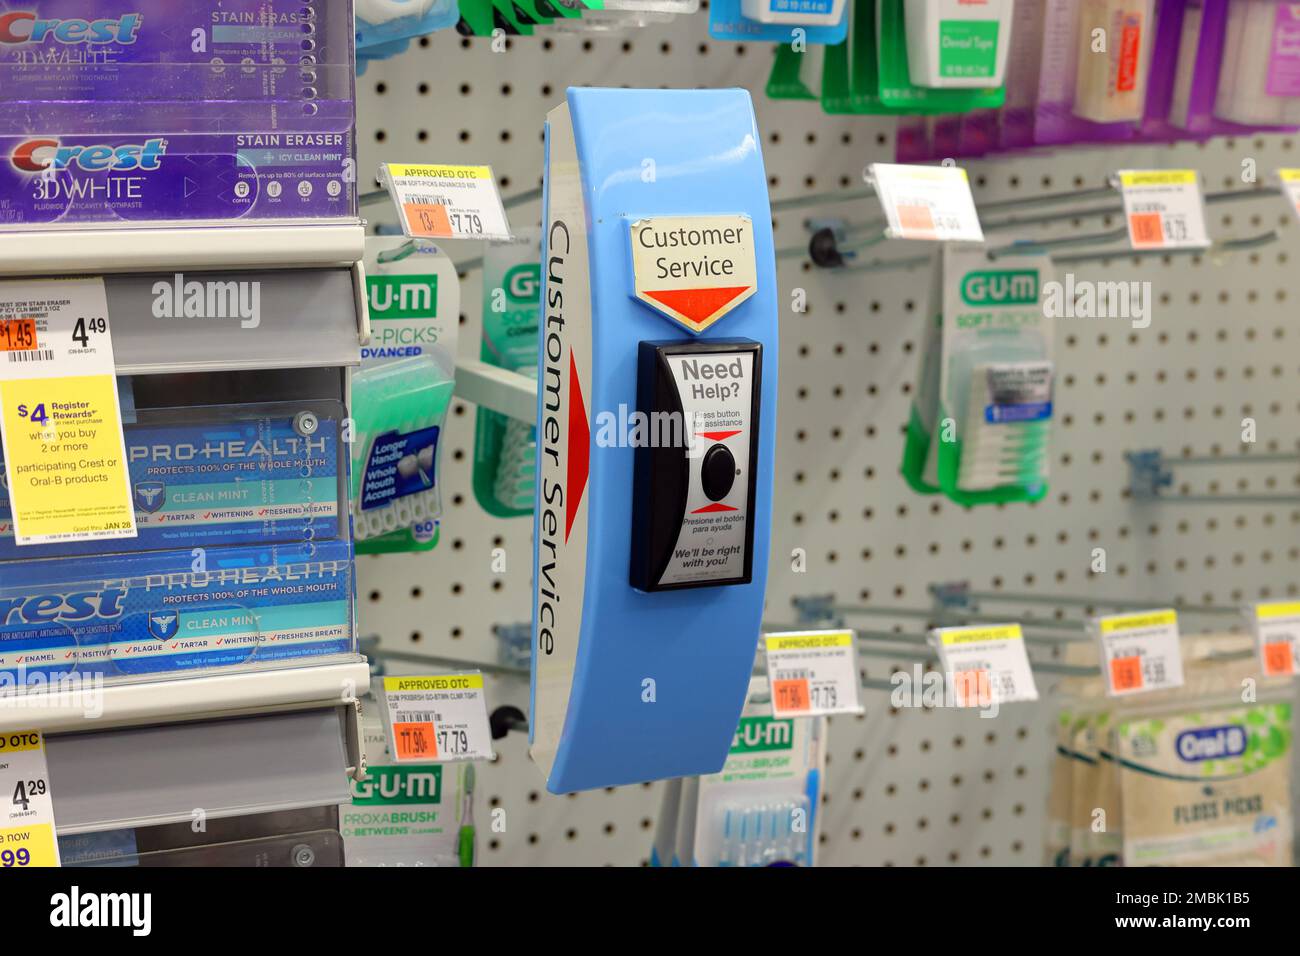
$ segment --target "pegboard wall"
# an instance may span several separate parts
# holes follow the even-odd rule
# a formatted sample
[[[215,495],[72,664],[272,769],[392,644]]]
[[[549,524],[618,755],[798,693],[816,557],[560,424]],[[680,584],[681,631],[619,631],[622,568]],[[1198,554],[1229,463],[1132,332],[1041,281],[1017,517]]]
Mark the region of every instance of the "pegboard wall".
[[[831,592],[842,603],[924,608],[930,582],[968,579],[975,589],[1229,604],[1296,593],[1300,575],[1300,505],[1140,504],[1127,496],[1126,449],[1158,448],[1173,456],[1296,451],[1300,446],[1300,325],[1295,320],[1297,229],[1284,202],[1275,198],[1210,207],[1208,225],[1214,239],[1237,238],[1279,228],[1281,242],[1225,258],[1115,259],[1071,268],[1079,278],[1151,280],[1156,302],[1150,327],[1137,331],[1122,319],[1061,319],[1057,327],[1058,392],[1050,496],[1039,504],[968,509],[912,493],[898,474],[930,280],[928,267],[839,276],[787,258],[778,271],[786,302],[797,287],[807,291],[807,311],[782,316],[777,498],[767,617],[793,622],[792,597]],[[512,38],[504,52],[447,31],[413,44],[406,54],[373,65],[359,81],[360,168],[374,171],[382,160],[490,163],[506,196],[540,185],[544,118],[570,85],[749,88],[754,97],[773,198],[860,187],[865,164],[894,158],[892,120],[825,115],[816,103],[771,101],[764,94],[772,47],[710,41],[703,12],[617,37],[547,36]],[[865,715],[832,719],[820,854],[827,864],[1039,864],[1055,703],[1006,705],[995,720],[951,710],[892,710],[885,692],[864,690]],[[529,620],[531,521],[494,519],[481,510],[469,489],[475,408],[457,401],[444,445],[442,542],[432,555],[359,558],[360,627],[386,649],[495,662],[494,626]],[[478,773],[478,813],[505,808],[505,833],[480,825],[484,865],[642,864],[647,860],[661,792],[657,784],[553,797],[527,755],[525,734],[498,742],[499,759]],[[1242,189],[1242,160],[1254,159],[1262,180],[1274,167],[1300,164],[1291,138],[1265,137],[1200,145],[1063,151],[969,162],[978,202],[1100,186],[1118,168],[1195,167],[1210,189]],[[1300,469],[1291,464],[1181,468],[1176,489],[1196,493],[1298,494]],[[873,200],[782,213],[776,223],[777,248],[805,243],[808,214],[860,222],[879,215]],[[482,276],[470,271],[462,281],[461,352],[478,357]],[[488,680],[489,707],[509,702],[527,711],[527,679],[507,676]],[[1002,604],[985,608],[1015,618],[1081,619],[1078,607]],[[859,663],[874,679],[911,666],[887,649],[864,651]],[[1092,220],[997,237],[1001,240],[1094,231],[1120,225]],[[919,620],[870,616],[849,624],[919,634]],[[541,205],[533,202],[510,213],[516,227],[537,223]],[[1242,418],[1257,420],[1257,445],[1240,448]],[[1107,548],[1108,573],[1090,574],[1091,551]],[[458,262],[481,255],[475,244],[448,246]],[[882,258],[916,253],[892,242],[875,250]],[[505,549],[506,574],[492,573],[492,549]],[[790,554],[806,551],[806,572],[792,572]],[[1222,619],[1185,619],[1184,628],[1207,629]],[[392,663],[390,672],[418,672],[429,667]],[[388,209],[368,209],[373,222],[391,221]]]

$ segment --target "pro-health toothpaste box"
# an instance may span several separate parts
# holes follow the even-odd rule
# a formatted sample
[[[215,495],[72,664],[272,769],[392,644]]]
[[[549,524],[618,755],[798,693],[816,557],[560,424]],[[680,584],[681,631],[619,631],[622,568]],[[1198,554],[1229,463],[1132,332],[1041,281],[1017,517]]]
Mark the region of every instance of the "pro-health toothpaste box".
[[[316,100],[353,98],[353,16],[351,0],[0,0],[0,102],[71,100],[131,104],[161,101]]]
[[[314,542],[347,537],[347,448],[341,440],[343,405],[329,401],[194,409],[140,411],[138,421],[123,427],[138,533],[137,538],[16,546],[8,490],[13,482],[54,478],[40,473],[10,474],[0,458],[0,562],[49,557],[72,557],[89,554]],[[0,563],[0,575],[7,576],[10,568]]]
[[[191,550],[105,556],[91,562],[54,559],[17,562],[4,566],[0,594],[0,687],[29,684],[73,673],[81,677],[126,678],[160,673],[269,663],[353,652],[352,549],[347,539],[267,548],[213,549],[204,554],[204,570],[197,570]],[[94,577],[72,577],[77,571]]]

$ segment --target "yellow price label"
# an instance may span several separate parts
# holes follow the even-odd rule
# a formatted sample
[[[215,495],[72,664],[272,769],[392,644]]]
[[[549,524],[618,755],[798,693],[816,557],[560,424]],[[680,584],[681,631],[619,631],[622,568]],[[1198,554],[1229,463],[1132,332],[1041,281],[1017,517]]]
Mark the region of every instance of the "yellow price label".
[[[57,851],[57,844],[53,826],[43,823],[28,826],[0,829],[0,870],[39,867],[60,867],[60,862]]]
[[[1121,184],[1125,187],[1185,185],[1194,184],[1198,182],[1196,170],[1184,169],[1186,170],[1150,170],[1128,171],[1121,172],[1120,176]]]
[[[126,462],[115,379],[110,374],[53,378],[32,378],[0,382],[0,416],[16,536],[19,544],[80,539],[135,536],[134,510]]]
[[[798,650],[852,646],[853,634],[849,630],[841,632],[805,632],[768,635],[766,639],[766,647],[768,651]]]
[[[1176,612],[1171,610],[1107,616],[1099,620],[1101,634],[1108,636],[1118,632],[1133,631],[1156,627],[1166,627],[1176,624],[1177,618]]]

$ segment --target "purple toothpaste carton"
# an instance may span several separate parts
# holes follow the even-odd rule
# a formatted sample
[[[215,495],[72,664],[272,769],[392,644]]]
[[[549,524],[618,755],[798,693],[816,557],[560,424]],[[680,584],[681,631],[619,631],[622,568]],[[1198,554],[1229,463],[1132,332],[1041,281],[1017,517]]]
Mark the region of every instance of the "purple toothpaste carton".
[[[28,136],[0,136],[0,230],[58,224],[119,224],[150,221],[336,218],[355,217],[355,168],[351,129],[331,132],[266,132],[203,134]]]
[[[69,100],[138,103],[155,101],[353,99],[354,30],[352,0],[0,0],[0,101]]]

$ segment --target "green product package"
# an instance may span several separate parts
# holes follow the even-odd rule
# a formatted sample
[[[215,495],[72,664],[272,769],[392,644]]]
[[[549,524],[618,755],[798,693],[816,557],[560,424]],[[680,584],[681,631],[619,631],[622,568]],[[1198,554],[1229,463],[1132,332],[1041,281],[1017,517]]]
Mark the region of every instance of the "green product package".
[[[821,81],[824,55],[824,46],[812,45],[803,50],[795,50],[791,44],[776,44],[773,65],[766,87],[766,95],[772,99],[820,100]]]
[[[1120,777],[1124,812],[1123,858],[1125,866],[1224,866],[1259,865],[1289,867],[1292,863],[1291,771],[1292,767],[1292,708],[1290,702],[1260,703],[1253,705],[1129,720],[1118,727]]]
[[[853,112],[867,114],[896,114],[903,111],[885,105],[880,94],[876,0],[855,0],[851,13],[850,30],[849,82],[851,103]]]
[[[918,87],[911,83],[908,63],[906,30],[904,19],[904,0],[877,0],[877,37],[879,92],[880,100],[889,110],[911,114],[956,114],[978,109],[998,109],[1005,102],[1005,87],[962,89]]]
[[[820,95],[823,111],[829,114],[847,114],[853,112],[849,92],[849,46],[847,39],[840,44],[827,46],[824,53]]]
[[[485,251],[483,270],[483,324],[481,359],[485,363],[526,375],[536,376],[540,306],[540,229],[518,230],[518,241],[489,243]],[[535,492],[536,444],[535,426],[480,407],[476,419],[472,485],[476,498],[485,511],[497,517],[515,517],[533,514]]]
[[[1053,273],[1048,256],[1020,256],[992,264],[982,247],[947,244],[941,252],[941,309],[938,334],[934,325],[927,326],[919,385],[909,418],[901,471],[911,488],[930,494],[937,488],[957,504],[970,505],[1041,500],[1047,493],[1046,470],[1052,408],[1052,362],[1053,322],[1042,306],[1044,287]]]
[[[377,440],[395,436],[417,436],[410,440],[429,447],[436,467],[442,424],[453,392],[460,308],[459,280],[455,266],[442,250],[426,242],[413,252],[401,254],[406,242],[403,238],[370,237],[366,246],[367,291],[372,338],[362,351],[361,365],[352,376],[353,457],[352,470],[352,501],[355,550],[360,555],[434,550],[439,540],[439,492],[434,488],[400,495],[391,502],[394,507],[362,507],[361,493]],[[374,514],[383,514],[390,527],[385,530],[369,527]],[[438,469],[419,468],[418,454],[416,471],[434,479]],[[433,437],[431,446],[416,433]]]

